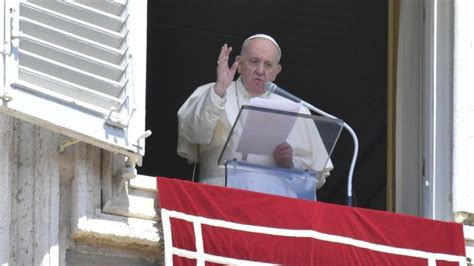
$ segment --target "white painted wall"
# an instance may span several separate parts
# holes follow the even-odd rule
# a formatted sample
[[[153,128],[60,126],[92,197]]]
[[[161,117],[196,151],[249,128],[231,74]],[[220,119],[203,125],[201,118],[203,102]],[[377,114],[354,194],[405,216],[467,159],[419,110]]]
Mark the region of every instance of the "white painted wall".
[[[455,7],[454,36],[454,84],[453,89],[454,95],[453,108],[453,208],[455,213],[460,212],[471,213],[470,223],[474,226],[474,116],[474,31],[471,29],[474,24],[474,1],[466,0],[455,0]]]

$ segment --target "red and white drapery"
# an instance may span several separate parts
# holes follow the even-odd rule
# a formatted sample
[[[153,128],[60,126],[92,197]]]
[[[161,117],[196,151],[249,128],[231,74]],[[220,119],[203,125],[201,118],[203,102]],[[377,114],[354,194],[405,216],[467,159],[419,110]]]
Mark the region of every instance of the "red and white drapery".
[[[293,199],[234,189],[206,185],[166,178],[157,178],[163,228],[166,265],[312,265],[466,265],[465,248],[462,225],[425,219],[417,217],[330,204]]]

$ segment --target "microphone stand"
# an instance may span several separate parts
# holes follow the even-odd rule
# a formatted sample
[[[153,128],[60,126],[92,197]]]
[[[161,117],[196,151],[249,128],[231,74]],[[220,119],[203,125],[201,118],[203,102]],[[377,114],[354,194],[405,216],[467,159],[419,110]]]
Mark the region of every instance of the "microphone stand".
[[[353,205],[352,186],[352,184],[353,174],[358,154],[359,146],[358,139],[354,131],[348,124],[343,121],[343,127],[348,130],[353,139],[354,145],[354,149],[353,156],[350,167],[348,176],[347,193],[347,203],[348,207]],[[305,100],[301,100],[301,103],[307,108],[323,116],[328,117],[333,119],[337,119],[336,117],[325,112],[304,101]]]

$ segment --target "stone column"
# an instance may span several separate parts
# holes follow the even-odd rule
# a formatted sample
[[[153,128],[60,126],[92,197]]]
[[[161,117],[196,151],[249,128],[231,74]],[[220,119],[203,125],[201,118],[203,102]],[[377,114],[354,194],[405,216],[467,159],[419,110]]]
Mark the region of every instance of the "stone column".
[[[10,255],[10,237],[11,211],[11,195],[12,165],[12,118],[4,113],[0,113],[0,265],[8,264]]]
[[[10,264],[15,265],[59,265],[59,212],[60,208],[58,148],[59,144],[59,136],[50,131],[19,120],[15,120],[12,131],[13,137],[14,170],[16,174],[11,186],[12,192],[11,215]]]

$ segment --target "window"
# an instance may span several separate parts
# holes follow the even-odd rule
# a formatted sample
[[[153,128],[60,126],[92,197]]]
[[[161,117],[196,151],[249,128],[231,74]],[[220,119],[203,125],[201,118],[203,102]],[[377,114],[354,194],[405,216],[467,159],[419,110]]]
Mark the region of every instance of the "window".
[[[0,95],[3,101],[0,109],[14,116],[68,136],[75,140],[89,143],[107,150],[123,154],[140,164],[144,151],[145,126],[146,18],[147,7],[146,2],[118,0],[110,1],[89,1],[85,0],[63,1],[19,0],[21,1],[7,1],[3,10],[5,18],[3,28],[5,34],[2,69],[3,90]]]

